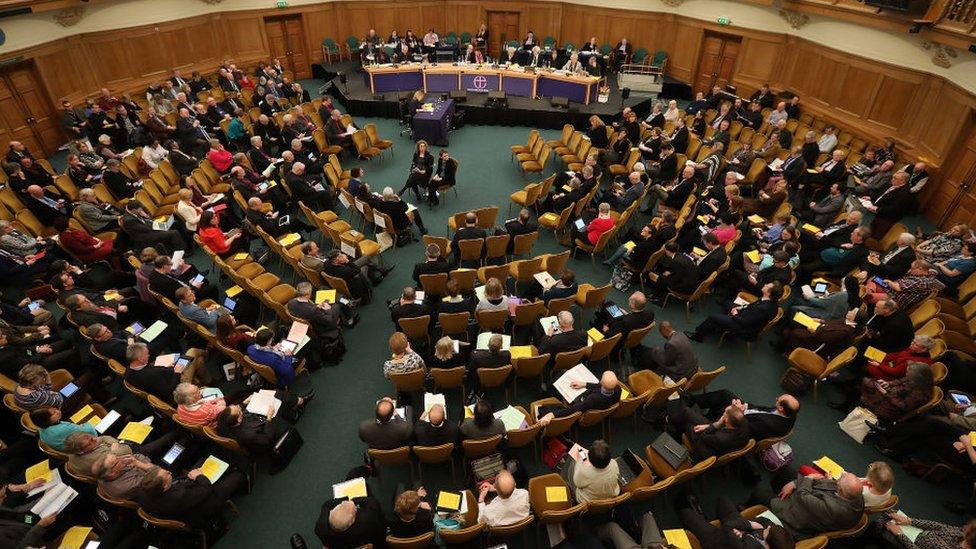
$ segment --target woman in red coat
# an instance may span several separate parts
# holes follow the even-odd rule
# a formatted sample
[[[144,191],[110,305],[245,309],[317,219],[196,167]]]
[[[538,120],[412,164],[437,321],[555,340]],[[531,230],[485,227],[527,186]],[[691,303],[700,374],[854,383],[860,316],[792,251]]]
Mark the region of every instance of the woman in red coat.
[[[107,259],[112,255],[114,240],[101,240],[92,236],[84,230],[71,228],[67,218],[59,217],[53,223],[54,228],[58,231],[60,244],[70,253],[82,261],[88,263]]]
[[[212,165],[220,174],[224,174],[228,173],[233,164],[233,155],[223,147],[223,146],[217,139],[211,139],[211,148],[207,154],[207,158]]]
[[[202,242],[216,254],[223,257],[242,250],[246,251],[248,242],[241,238],[243,234],[241,230],[236,228],[224,233],[219,226],[218,219],[213,212],[208,210],[203,212],[198,223],[198,233]]]

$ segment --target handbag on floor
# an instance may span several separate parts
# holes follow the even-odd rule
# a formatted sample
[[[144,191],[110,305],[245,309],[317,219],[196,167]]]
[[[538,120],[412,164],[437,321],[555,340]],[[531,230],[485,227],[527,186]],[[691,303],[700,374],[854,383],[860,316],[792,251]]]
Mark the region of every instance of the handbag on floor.
[[[877,416],[868,409],[858,406],[851,411],[843,420],[837,423],[841,429],[859,443],[863,443],[864,439],[869,432],[869,426],[864,422],[869,422],[873,424],[877,424],[878,420]]]
[[[292,427],[287,430],[275,443],[272,448],[271,457],[271,472],[276,473],[286,468],[303,445],[304,441],[298,431]]]

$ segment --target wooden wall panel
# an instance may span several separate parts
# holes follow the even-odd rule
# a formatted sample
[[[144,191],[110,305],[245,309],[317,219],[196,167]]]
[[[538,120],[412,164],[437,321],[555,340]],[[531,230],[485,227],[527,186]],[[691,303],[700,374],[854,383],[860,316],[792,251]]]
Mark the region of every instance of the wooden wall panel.
[[[747,36],[743,40],[738,59],[738,66],[735,81],[739,88],[740,95],[749,95],[760,87],[763,83],[767,83],[772,79],[777,60],[782,54],[782,47],[780,41],[768,40]]]
[[[584,24],[589,29],[589,15],[585,12],[583,7],[572,5],[567,5],[562,11],[561,29],[560,44],[569,41],[574,43],[578,46],[582,45],[589,37],[582,38],[585,31]]]
[[[422,37],[426,31],[424,30],[419,7],[409,5],[403,6],[397,5],[396,12],[399,29],[398,32],[405,34],[407,29],[412,29],[415,33]]]
[[[335,11],[330,3],[322,7],[314,9],[303,14],[304,23],[306,35],[307,50],[312,62],[323,62],[322,41],[325,37],[336,37],[335,16]]]
[[[701,27],[689,22],[682,22],[677,25],[675,35],[675,42],[678,47],[671,48],[669,52],[669,71],[673,77],[688,82],[694,82],[694,72],[697,67],[700,43],[703,32]]]
[[[227,54],[237,58],[247,58],[263,54],[267,51],[264,36],[263,21],[261,17],[254,15],[226,15],[223,19],[229,42],[229,50]]]
[[[823,91],[822,95],[828,103],[854,116],[862,117],[869,109],[869,104],[876,94],[876,89],[881,80],[881,75],[876,72],[834,61],[834,78],[825,79],[825,84],[828,88]],[[843,78],[839,77],[843,73]]]
[[[876,98],[867,114],[868,119],[878,124],[887,126],[893,129],[901,127],[909,111],[909,107],[916,97],[919,87],[919,83],[903,80],[884,74],[881,79],[879,93],[883,98]]]
[[[130,63],[126,49],[117,37],[109,35],[93,37],[87,41],[88,54],[97,60],[97,79],[105,85],[109,87],[124,86],[128,80],[138,76],[133,72],[134,68]]]

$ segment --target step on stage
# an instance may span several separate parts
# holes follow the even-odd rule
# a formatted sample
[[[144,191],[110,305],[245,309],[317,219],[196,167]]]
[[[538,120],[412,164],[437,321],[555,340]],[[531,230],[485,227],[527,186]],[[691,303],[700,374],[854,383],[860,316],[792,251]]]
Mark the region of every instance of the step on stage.
[[[552,129],[561,129],[567,122],[578,128],[589,127],[588,118],[595,113],[607,122],[620,113],[622,106],[629,106],[640,114],[649,113],[654,98],[646,94],[632,94],[628,99],[621,101],[621,94],[616,85],[616,77],[611,77],[609,100],[605,103],[593,102],[589,105],[569,101],[568,108],[553,107],[550,98],[531,99],[526,97],[508,96],[506,100],[508,106],[500,108],[488,106],[488,93],[466,92],[466,101],[455,101],[455,110],[464,113],[464,123],[469,124],[523,126]],[[411,92],[390,92],[374,96],[366,83],[362,69],[356,63],[341,62],[332,64],[312,66],[315,76],[328,81],[324,90],[340,100],[350,114],[357,116],[376,116],[399,119],[399,99],[411,97]],[[340,82],[340,73],[346,76],[345,84]]]

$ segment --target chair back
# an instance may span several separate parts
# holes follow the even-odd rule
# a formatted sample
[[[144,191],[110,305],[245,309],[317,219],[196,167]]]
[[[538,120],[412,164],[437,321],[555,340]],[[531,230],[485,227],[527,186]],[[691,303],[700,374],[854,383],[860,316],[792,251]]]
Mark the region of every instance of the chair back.
[[[448,273],[438,273],[436,274],[423,274],[419,276],[420,281],[426,296],[443,296],[447,294],[447,289],[446,285],[449,278]]]
[[[507,308],[502,310],[488,311],[487,310],[477,311],[475,314],[479,328],[481,332],[491,331],[500,332],[504,332],[507,320],[509,319],[509,312]]]
[[[410,447],[403,446],[390,450],[368,449],[368,454],[380,465],[393,466],[406,465],[410,465]]]
[[[393,549],[422,549],[431,546],[434,540],[434,532],[432,531],[415,537],[409,538],[400,538],[388,535],[386,538],[386,542],[387,546]]]
[[[538,230],[530,233],[518,235],[515,237],[513,246],[512,255],[518,256],[523,255],[530,254],[532,250],[533,246],[539,235]]]
[[[506,448],[517,448],[528,445],[537,439],[539,433],[543,428],[542,424],[536,423],[532,423],[521,429],[513,429],[506,432],[507,443]]]
[[[455,530],[450,530],[444,529],[439,531],[439,535],[442,541],[448,545],[456,545],[467,544],[478,538],[487,527],[486,523],[482,522],[478,522],[473,525]]]
[[[503,440],[503,436],[499,434],[480,440],[463,440],[462,445],[465,457],[468,459],[475,459],[486,456],[495,452]]]
[[[614,413],[619,408],[619,403],[616,403],[606,409],[598,410],[588,410],[581,415],[578,424],[579,427],[588,427],[602,423],[605,419]]]
[[[140,507],[137,512],[139,517],[154,527],[185,532],[189,532],[192,531],[188,525],[180,521],[157,518],[151,515],[142,508]]]
[[[503,387],[511,374],[513,370],[513,366],[509,364],[498,367],[490,368],[478,368],[476,372],[480,385],[484,388],[490,388]],[[461,367],[463,373],[464,367]]]
[[[683,391],[688,393],[698,391],[704,391],[711,382],[717,377],[726,371],[726,366],[723,365],[716,369],[711,371],[705,371],[699,370],[686,382],[682,389]]]
[[[563,370],[571,368],[582,362],[589,354],[591,350],[591,347],[587,346],[574,351],[561,352],[556,354],[552,371],[554,376]]]
[[[581,287],[582,297],[579,292],[577,295],[577,302],[582,302],[581,305],[584,309],[589,308],[595,308],[601,305],[605,300],[612,286],[610,283],[600,288],[590,288],[585,290]]]
[[[518,282],[527,282],[532,280],[534,275],[542,271],[543,255],[532,259],[518,260],[511,263],[511,273]]]
[[[548,524],[559,524],[575,518],[586,508],[586,503],[572,504],[573,497],[564,479],[559,474],[551,473],[530,478],[528,488],[531,509],[541,523]],[[547,488],[561,487],[568,491],[566,501],[551,502],[547,496]]]
[[[623,334],[619,333],[611,337],[598,341],[593,341],[590,346],[590,351],[588,359],[590,363],[601,361],[609,356],[623,336]]]
[[[506,256],[507,250],[511,237],[507,234],[491,236],[486,238],[486,249],[485,256],[487,260],[498,258],[503,258]]]
[[[556,254],[547,254],[544,256],[543,269],[557,279],[562,273],[571,254],[571,250],[566,250]]]
[[[390,378],[398,392],[406,393],[423,390],[426,378],[426,371],[422,368],[406,373],[391,373]]]
[[[579,419],[583,413],[577,411],[569,415],[561,417],[553,418],[544,428],[542,435],[545,438],[558,436],[568,432]]]
[[[466,312],[461,312],[457,313],[439,313],[438,318],[438,322],[440,325],[442,335],[447,335],[454,336],[463,335],[467,340],[467,330],[469,325],[470,313]]]
[[[488,529],[488,535],[493,538],[498,537],[506,537],[515,535],[521,532],[526,528],[533,523],[535,519],[534,515],[530,515],[523,519],[512,524],[503,526],[493,526]]]
[[[612,498],[588,501],[584,514],[589,515],[595,515],[607,513],[617,506],[629,500],[633,495],[629,492],[621,492],[620,494]]]
[[[644,327],[632,330],[628,332],[627,337],[624,341],[623,345],[623,349],[626,350],[630,349],[639,345],[649,332],[655,327],[656,323],[652,321],[652,323]]]
[[[475,238],[477,239],[464,239],[457,242],[460,250],[460,255],[461,261],[475,261],[480,262],[485,244],[485,239]]]
[[[572,295],[564,298],[551,299],[547,305],[547,316],[556,316],[559,312],[571,309],[576,303],[576,295]]]
[[[746,455],[753,451],[757,442],[753,439],[749,439],[745,445],[738,450],[728,452],[718,457],[716,465],[719,466],[729,463]]]
[[[537,302],[523,303],[515,306],[515,313],[513,321],[514,326],[525,326],[530,325],[543,316],[546,309],[544,302],[536,301]]]
[[[533,356],[512,358],[512,364],[516,377],[523,378],[530,378],[539,377],[543,371],[550,358],[550,354],[546,353],[541,355]]]
[[[441,445],[433,446],[413,446],[412,450],[420,463],[434,464],[446,462],[450,460],[455,448],[454,442]]]
[[[431,368],[430,373],[436,390],[446,389],[463,388],[466,374],[466,366],[459,366],[452,368]]]

